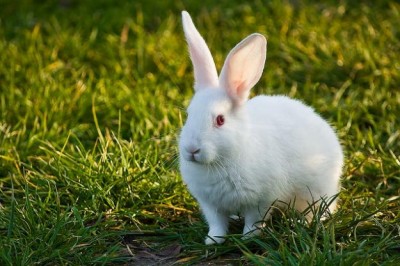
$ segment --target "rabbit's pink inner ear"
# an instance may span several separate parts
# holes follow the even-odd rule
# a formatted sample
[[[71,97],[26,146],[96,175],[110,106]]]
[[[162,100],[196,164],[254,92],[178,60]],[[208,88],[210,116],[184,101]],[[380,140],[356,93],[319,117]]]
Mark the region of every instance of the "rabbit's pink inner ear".
[[[236,104],[240,105],[247,101],[251,89],[259,80],[262,74],[266,57],[266,41],[265,37],[259,34],[252,34],[246,38],[232,49],[227,58],[222,69],[219,80],[220,86],[226,90],[228,95],[231,97]]]
[[[245,83],[239,80],[237,80],[230,85],[226,84],[225,86],[229,86],[230,87],[225,87],[229,97],[232,99],[235,105],[239,106],[243,104],[247,101],[248,98],[250,93],[250,89],[246,89],[246,87],[247,87]]]

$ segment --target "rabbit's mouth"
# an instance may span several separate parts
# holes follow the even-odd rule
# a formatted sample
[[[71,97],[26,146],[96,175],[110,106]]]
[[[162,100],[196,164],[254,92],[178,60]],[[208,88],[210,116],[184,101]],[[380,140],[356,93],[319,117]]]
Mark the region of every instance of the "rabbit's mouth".
[[[209,158],[203,153],[205,152],[196,151],[186,152],[188,151],[185,151],[181,152],[181,155],[185,161],[194,163],[199,164],[209,164],[210,162]]]

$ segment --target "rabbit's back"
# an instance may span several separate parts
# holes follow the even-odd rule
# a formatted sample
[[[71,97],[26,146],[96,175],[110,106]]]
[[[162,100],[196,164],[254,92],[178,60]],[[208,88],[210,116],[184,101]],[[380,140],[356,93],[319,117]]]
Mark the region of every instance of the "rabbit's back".
[[[328,122],[315,112],[314,109],[297,100],[289,98],[285,96],[262,96],[255,97],[248,101],[247,106],[248,118],[251,134],[255,137],[263,139],[263,135],[277,142],[276,145],[290,153],[298,150],[302,150],[301,154],[307,155],[308,150],[320,153],[327,153],[331,156],[343,152],[335,132]]]

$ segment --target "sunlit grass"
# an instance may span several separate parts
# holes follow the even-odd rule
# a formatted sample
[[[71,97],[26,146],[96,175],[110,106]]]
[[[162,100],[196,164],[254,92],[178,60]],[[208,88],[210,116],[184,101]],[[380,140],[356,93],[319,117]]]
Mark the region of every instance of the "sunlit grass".
[[[257,1],[247,3],[222,1],[218,4],[206,0],[201,3],[128,1],[118,4],[104,1],[47,1],[42,3],[5,1],[0,11],[0,265],[120,263],[147,259],[142,251],[154,253],[154,259],[164,258],[164,262],[195,263],[207,260],[265,265],[393,265],[400,257],[400,56],[400,4],[390,1],[356,4],[350,1],[333,2]],[[266,71],[252,94],[285,94],[299,99],[312,106],[337,129],[346,154],[338,212],[325,221],[306,224],[302,215],[290,210],[284,213],[276,212],[260,237],[244,241],[239,238],[240,226],[234,222],[226,244],[213,247],[203,246],[203,240],[207,228],[194,201],[182,183],[178,170],[176,141],[179,130],[185,119],[185,109],[192,94],[193,77],[180,22],[180,12],[184,8],[190,12],[209,45],[219,69],[229,49],[251,32],[261,32],[269,38]]]

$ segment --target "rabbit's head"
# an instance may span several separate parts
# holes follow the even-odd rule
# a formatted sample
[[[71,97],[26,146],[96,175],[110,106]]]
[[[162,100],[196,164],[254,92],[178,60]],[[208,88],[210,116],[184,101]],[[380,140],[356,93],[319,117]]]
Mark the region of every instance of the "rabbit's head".
[[[266,41],[265,37],[257,33],[250,35],[233,48],[227,57],[219,77],[210,51],[204,40],[195,27],[188,13],[183,10],[182,14],[184,31],[193,65],[195,81],[195,93],[188,108],[188,118],[182,130],[179,143],[181,156],[184,160],[202,164],[216,163],[241,150],[236,143],[248,138],[246,104],[251,89],[258,81],[262,74],[266,57]]]

